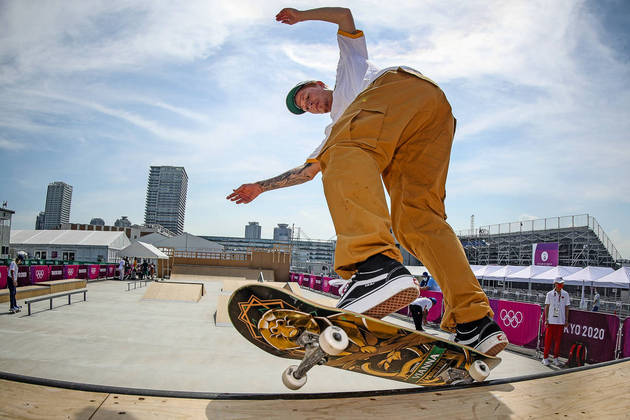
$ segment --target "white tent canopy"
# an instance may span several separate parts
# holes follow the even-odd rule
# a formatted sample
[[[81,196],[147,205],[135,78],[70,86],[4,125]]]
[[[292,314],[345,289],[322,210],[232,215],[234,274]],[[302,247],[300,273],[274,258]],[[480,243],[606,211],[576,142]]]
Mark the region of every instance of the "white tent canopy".
[[[511,273],[506,276],[506,281],[515,282],[522,282],[529,283],[534,276],[541,274],[552,269],[552,266],[545,266],[531,265],[522,269],[522,270]]]
[[[549,270],[541,273],[531,278],[532,283],[540,283],[553,284],[554,280],[559,277],[564,279],[566,277],[581,270],[581,267],[565,266],[556,266]]]
[[[128,257],[132,257],[150,259],[168,259],[169,257],[161,251],[156,248],[153,245],[138,241],[135,241],[129,246],[121,251],[119,255],[122,257],[126,256]]]
[[[499,270],[493,271],[482,276],[482,279],[487,280],[505,280],[508,275],[522,270],[525,267],[520,266],[507,265],[500,268]]]
[[[502,268],[502,266],[496,265],[487,265],[483,266],[480,266],[477,270],[473,270],[474,275],[479,279],[486,275],[490,275],[489,274]]]
[[[593,286],[609,287],[616,288],[630,288],[630,267],[621,267],[621,268],[609,274],[599,278],[593,280]]]
[[[565,281],[565,285],[583,285],[584,283],[589,284],[597,279],[614,272],[614,270],[609,267],[600,267],[588,266],[574,273],[563,278]]]

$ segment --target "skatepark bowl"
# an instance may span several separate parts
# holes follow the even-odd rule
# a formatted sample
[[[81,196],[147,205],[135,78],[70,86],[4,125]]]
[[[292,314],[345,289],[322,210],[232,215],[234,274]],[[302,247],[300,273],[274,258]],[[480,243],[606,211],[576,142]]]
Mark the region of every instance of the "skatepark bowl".
[[[594,417],[601,418],[630,418],[630,359],[577,368],[557,370],[542,366],[538,359],[509,350],[500,353],[503,360],[486,382],[460,387],[424,388],[327,367],[315,367],[309,374],[308,383],[298,391],[289,391],[282,385],[281,374],[292,361],[275,357],[256,348],[237,333],[223,313],[226,298],[245,278],[181,275],[173,278],[182,287],[168,292],[177,298],[169,299],[146,287],[127,290],[126,282],[108,281],[90,283],[88,301],[70,305],[57,302],[51,311],[47,302],[33,303],[33,315],[0,313],[0,328],[4,336],[0,358],[0,418],[140,419],[149,418],[384,418],[498,418]],[[329,298],[305,290],[296,290],[308,298],[325,304]],[[412,327],[408,319],[387,317],[388,321]]]

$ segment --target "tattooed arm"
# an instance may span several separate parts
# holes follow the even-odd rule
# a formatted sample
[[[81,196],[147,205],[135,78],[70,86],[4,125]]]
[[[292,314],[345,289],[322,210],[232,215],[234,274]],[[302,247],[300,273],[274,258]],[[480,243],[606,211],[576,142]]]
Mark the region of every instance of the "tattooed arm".
[[[298,185],[313,179],[320,170],[320,164],[316,162],[314,163],[306,163],[300,166],[290,170],[276,177],[250,184],[244,184],[237,188],[226,198],[239,204],[244,203],[248,203],[255,199],[260,194],[266,191]]]

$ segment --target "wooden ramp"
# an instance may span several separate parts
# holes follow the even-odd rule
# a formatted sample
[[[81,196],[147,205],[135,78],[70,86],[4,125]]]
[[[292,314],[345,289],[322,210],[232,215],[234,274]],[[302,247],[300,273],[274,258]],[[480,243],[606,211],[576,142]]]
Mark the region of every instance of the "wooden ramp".
[[[451,419],[486,418],[591,418],[621,419],[629,417],[630,361],[626,361],[547,375],[539,375],[531,379],[518,378],[512,382],[504,380],[456,389],[421,389],[334,394],[234,394],[170,392],[94,386],[1,374],[0,387],[3,402],[0,406],[0,418],[45,419],[49,418],[98,419],[167,419],[179,418],[200,419],[210,418],[233,419],[286,418],[320,418],[327,419],[350,418],[447,418]]]
[[[151,282],[148,287],[142,299],[147,300],[176,301],[198,302],[203,295],[203,284],[189,283],[161,282]]]

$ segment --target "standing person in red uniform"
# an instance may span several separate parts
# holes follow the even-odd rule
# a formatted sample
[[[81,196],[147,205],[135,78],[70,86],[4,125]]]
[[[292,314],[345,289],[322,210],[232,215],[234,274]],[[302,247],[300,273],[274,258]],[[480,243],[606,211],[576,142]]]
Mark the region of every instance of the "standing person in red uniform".
[[[413,302],[419,295],[417,281],[402,264],[402,256],[391,233],[399,240],[402,246],[421,260],[433,274],[444,294],[446,306],[441,328],[456,333],[455,341],[491,355],[497,354],[507,346],[507,338],[492,318],[493,314],[487,298],[471,270],[460,242],[445,220],[445,187],[455,126],[451,107],[444,93],[436,83],[416,70],[405,66],[394,66],[379,70],[369,60],[364,33],[356,28],[349,8],[325,7],[301,11],[287,7],[278,13],[275,20],[290,25],[306,21],[323,21],[338,24],[337,40],[340,52],[334,89],[329,89],[323,81],[311,80],[300,82],[292,88],[286,98],[287,109],[294,114],[313,114],[330,113],[332,121],[324,131],[324,139],[302,165],[270,179],[242,185],[226,198],[239,204],[250,202],[263,192],[311,181],[321,171],[326,199],[336,232],[335,270],[342,278],[352,280],[336,307],[381,318]],[[391,215],[388,207],[383,184],[391,200]],[[423,171],[418,171],[418,164],[423,164]]]
[[[563,288],[564,280],[559,277],[554,280],[554,289],[547,293],[545,303],[544,316],[546,329],[544,346],[543,365],[548,366],[551,362],[549,359],[551,345],[554,344],[554,365],[561,366],[558,358],[564,327],[568,326],[568,318],[570,302],[570,296]]]

